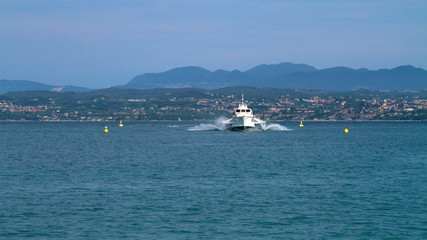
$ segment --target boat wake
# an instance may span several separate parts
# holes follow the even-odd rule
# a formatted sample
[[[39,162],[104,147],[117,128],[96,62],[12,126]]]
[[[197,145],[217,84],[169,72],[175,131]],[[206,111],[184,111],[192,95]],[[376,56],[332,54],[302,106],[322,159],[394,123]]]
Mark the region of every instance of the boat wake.
[[[191,131],[223,131],[227,130],[222,123],[222,121],[226,119],[224,118],[219,118],[213,123],[203,123],[199,125],[192,127],[191,127],[187,130]],[[262,128],[258,130],[265,131],[290,131],[293,129],[290,129],[285,126],[279,124],[273,123],[271,124],[264,124],[260,125],[261,127]]]
[[[216,130],[223,131],[224,129],[224,125],[223,127],[222,121],[225,120],[225,117],[221,117],[217,119],[216,119],[214,123],[208,124],[203,123],[197,126],[191,127],[187,130],[192,131],[212,131]]]
[[[219,126],[212,124],[200,124],[200,125],[192,127],[191,127],[187,130],[192,131],[211,131],[218,130],[222,131],[223,130],[221,126]]]
[[[267,131],[267,130],[274,131],[290,131],[293,129],[290,129],[285,126],[278,124],[263,124],[261,125],[262,129],[262,130]]]

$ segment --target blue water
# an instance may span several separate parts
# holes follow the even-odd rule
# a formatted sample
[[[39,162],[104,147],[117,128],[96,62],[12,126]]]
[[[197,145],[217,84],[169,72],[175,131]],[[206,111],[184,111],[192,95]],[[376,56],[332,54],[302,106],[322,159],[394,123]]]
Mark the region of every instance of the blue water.
[[[0,123],[0,239],[119,239],[123,238],[134,239],[427,239],[427,123],[415,122],[384,122],[316,123],[306,122],[302,129],[294,122],[279,123],[286,128],[255,132],[206,131],[197,123],[126,123],[122,129],[116,123],[108,123],[110,133],[103,133],[105,123]],[[346,124],[349,128],[349,134],[342,133]]]

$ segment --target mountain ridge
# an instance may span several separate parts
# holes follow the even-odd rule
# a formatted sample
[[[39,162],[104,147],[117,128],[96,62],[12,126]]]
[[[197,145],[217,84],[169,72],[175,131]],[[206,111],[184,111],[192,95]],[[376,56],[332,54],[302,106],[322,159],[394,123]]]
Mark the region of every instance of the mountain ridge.
[[[411,65],[404,65],[389,69],[369,70],[365,68],[355,69],[344,66],[340,66],[322,69],[317,69],[312,66],[304,64],[296,64],[286,62],[277,64],[262,64],[245,71],[229,71],[223,70],[209,71],[201,67],[197,67],[197,73],[194,66],[177,68],[164,72],[138,75],[131,80],[128,84],[116,87],[144,89],[155,88],[193,87],[197,88],[214,89],[223,87],[243,85],[258,87],[270,87],[304,89],[314,89],[340,91],[353,90],[361,88],[366,88],[372,90],[418,90],[427,88],[427,71],[421,68],[417,68]],[[180,75],[176,69],[181,73],[185,73],[185,75]],[[172,72],[178,75],[171,75]]]
[[[335,91],[347,91],[363,88],[371,90],[418,90],[427,89],[427,70],[409,65],[404,65],[389,69],[369,70],[365,68],[355,69],[344,66],[339,66],[322,69],[316,69],[315,67],[305,64],[296,64],[288,62],[274,64],[261,64],[244,71],[236,70],[229,71],[221,69],[210,71],[204,68],[197,66],[177,67],[163,72],[155,73],[145,73],[134,77],[127,84],[112,87],[134,89],[175,88],[191,88],[214,89],[235,86],[244,86],[282,88],[305,89],[313,89]],[[56,86],[32,81],[22,80],[0,80],[0,94],[16,91],[39,90],[46,90],[64,92],[68,92],[72,91],[77,92],[94,90],[75,86]]]

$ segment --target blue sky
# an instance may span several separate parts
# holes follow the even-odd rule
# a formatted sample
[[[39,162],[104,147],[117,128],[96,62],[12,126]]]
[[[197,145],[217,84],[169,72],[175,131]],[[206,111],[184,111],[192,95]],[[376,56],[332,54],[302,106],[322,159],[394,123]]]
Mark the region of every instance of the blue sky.
[[[358,1],[332,0],[304,0],[298,1],[282,0],[205,0],[143,0],[0,0],[0,79],[18,80],[23,79],[58,85],[71,85],[98,88],[125,84],[137,75],[149,72],[162,72],[175,67],[190,66],[200,66],[210,70],[246,70],[263,63],[271,64],[283,62],[306,63],[319,69],[337,66],[374,69],[391,68],[408,64],[427,69],[427,0],[362,0]]]

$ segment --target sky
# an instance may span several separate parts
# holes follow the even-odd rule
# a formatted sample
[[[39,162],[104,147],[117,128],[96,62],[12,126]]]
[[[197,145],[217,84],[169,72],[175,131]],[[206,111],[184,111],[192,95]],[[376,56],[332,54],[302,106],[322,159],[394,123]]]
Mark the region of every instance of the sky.
[[[24,0],[0,0],[0,79],[15,80],[30,80],[59,86],[70,85],[92,88],[103,88],[125,84],[139,74],[161,72],[177,67],[199,66],[212,71],[219,69],[244,71],[260,64],[274,64],[283,62],[302,63],[321,69],[338,66],[347,66],[353,68],[367,68],[373,70],[408,65],[427,69],[427,0],[421,0],[219,0]]]

